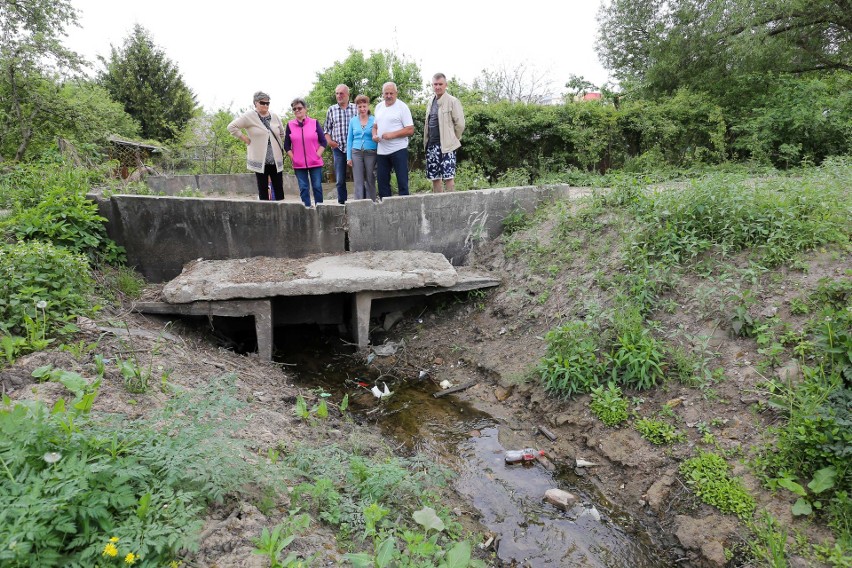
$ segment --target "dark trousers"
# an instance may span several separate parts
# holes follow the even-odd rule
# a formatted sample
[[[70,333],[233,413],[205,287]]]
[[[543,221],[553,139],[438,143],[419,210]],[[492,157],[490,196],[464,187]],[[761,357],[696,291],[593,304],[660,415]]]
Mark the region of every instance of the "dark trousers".
[[[341,204],[345,203],[347,199],[346,177],[347,163],[346,153],[337,148],[333,148],[333,159],[336,182],[337,195],[338,201]]]
[[[391,196],[390,175],[392,170],[395,172],[399,196],[405,196],[409,195],[408,160],[408,149],[404,148],[387,155],[377,155],[376,159],[378,188],[380,198]]]
[[[283,182],[283,172],[277,172],[275,164],[265,164],[264,173],[259,173],[255,172],[259,199],[262,200],[269,200],[268,182],[268,178],[271,178],[274,196],[274,201],[280,201],[284,199]]]

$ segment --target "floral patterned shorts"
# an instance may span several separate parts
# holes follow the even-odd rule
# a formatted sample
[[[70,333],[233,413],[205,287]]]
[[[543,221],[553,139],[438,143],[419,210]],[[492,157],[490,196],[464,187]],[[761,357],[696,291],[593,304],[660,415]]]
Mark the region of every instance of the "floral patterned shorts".
[[[426,176],[428,180],[453,179],[456,173],[456,152],[441,153],[439,144],[428,145],[426,152]]]

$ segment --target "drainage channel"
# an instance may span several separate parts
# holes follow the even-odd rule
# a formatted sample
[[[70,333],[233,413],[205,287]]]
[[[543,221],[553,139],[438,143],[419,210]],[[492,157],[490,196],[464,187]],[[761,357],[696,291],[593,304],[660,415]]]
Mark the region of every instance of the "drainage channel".
[[[352,391],[355,378],[373,385],[379,373],[340,348],[339,338],[300,335],[301,339],[277,354],[276,359],[289,364],[296,383],[307,388],[321,387],[338,399],[350,393],[350,410],[378,423],[384,434],[410,450],[423,452],[451,466],[459,474],[453,481],[456,490],[479,517],[481,523],[495,538],[496,554],[502,566],[530,567],[573,566],[612,568],[620,567],[655,568],[670,565],[663,554],[656,549],[640,524],[607,501],[590,482],[564,467],[549,471],[540,465],[506,465],[499,435],[502,426],[498,420],[451,395],[437,400],[431,395],[435,388],[430,382],[411,379],[392,382],[393,396],[381,400],[382,412],[376,412],[372,394]],[[543,495],[549,488],[560,488],[581,498],[577,505],[566,512],[544,502]]]

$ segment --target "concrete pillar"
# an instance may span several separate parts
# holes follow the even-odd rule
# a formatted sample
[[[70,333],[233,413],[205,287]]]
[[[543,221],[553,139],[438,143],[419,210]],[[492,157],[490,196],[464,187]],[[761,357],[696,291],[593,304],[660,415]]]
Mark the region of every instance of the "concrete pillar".
[[[367,347],[369,343],[369,328],[371,309],[373,294],[368,291],[354,293],[353,304],[353,322],[352,327],[355,343],[360,347]]]

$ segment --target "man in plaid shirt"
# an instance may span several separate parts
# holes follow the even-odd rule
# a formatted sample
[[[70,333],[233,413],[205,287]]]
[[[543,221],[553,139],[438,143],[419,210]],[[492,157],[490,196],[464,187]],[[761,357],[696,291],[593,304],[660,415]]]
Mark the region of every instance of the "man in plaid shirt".
[[[346,144],[350,120],[357,114],[357,106],[349,101],[350,91],[347,85],[339,84],[335,90],[336,104],[329,107],[324,126],[326,137],[330,148],[332,148],[338,201],[341,205],[347,201],[346,176],[347,161],[346,154]]]

